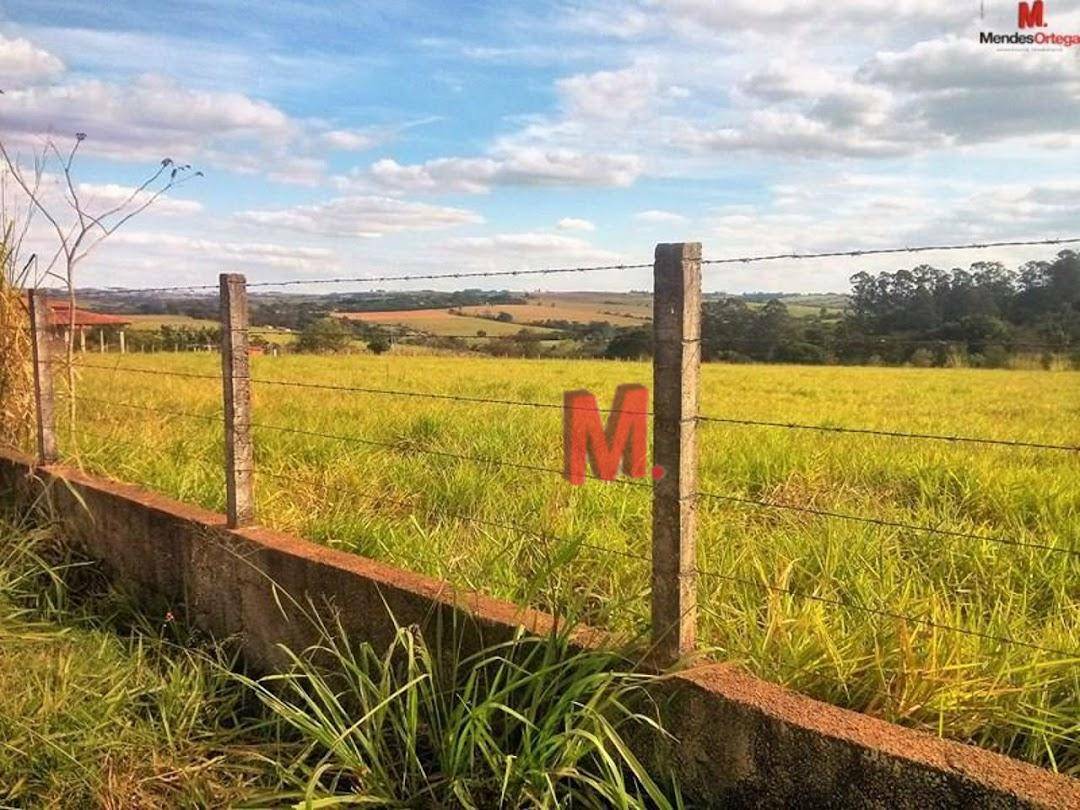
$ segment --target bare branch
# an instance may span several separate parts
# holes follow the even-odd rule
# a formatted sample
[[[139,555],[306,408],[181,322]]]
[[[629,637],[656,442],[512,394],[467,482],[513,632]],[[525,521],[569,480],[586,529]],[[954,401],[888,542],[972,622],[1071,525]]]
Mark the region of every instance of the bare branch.
[[[0,140],[0,153],[13,177],[33,204],[52,225],[66,253],[68,251],[68,247],[63,230],[58,222],[45,207],[40,198],[38,188],[39,183],[35,183],[35,188],[31,189],[23,177],[16,162],[12,160],[2,140]],[[43,173],[45,164],[35,156],[35,176],[39,176]]]

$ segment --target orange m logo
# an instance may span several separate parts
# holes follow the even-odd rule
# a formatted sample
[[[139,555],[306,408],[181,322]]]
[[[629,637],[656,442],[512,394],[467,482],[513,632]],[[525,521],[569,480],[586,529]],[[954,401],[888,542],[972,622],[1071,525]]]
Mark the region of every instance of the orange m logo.
[[[1018,27],[1022,29],[1036,27],[1046,27],[1044,20],[1044,0],[1035,0],[1030,5],[1026,2],[1020,2],[1018,6]]]
[[[568,391],[564,395],[564,477],[573,484],[579,485],[585,482],[587,461],[591,465],[594,475],[603,480],[614,480],[621,468],[625,474],[638,479],[646,475],[648,390],[643,385],[629,384],[619,386],[605,427],[602,423],[595,396],[587,390]],[[654,478],[663,473],[658,468],[653,471]]]

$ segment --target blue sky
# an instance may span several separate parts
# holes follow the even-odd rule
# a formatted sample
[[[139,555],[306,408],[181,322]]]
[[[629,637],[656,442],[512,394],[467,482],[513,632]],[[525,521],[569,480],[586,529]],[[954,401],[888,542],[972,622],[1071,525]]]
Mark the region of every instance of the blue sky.
[[[709,256],[1065,236],[1080,229],[1080,48],[1008,53],[977,43],[977,31],[1015,32],[1016,3],[988,0],[982,20],[978,2],[944,3],[928,0],[817,0],[473,3],[193,2],[92,4],[37,0],[0,3],[0,139],[26,163],[48,136],[64,144],[76,130],[88,133],[76,170],[83,197],[105,209],[167,155],[205,172],[109,239],[82,265],[80,283],[132,286],[213,281],[219,271],[245,271],[251,280],[649,261],[656,241],[700,240]],[[850,273],[912,263],[890,258],[728,266],[706,275],[710,290],[845,290]],[[544,278],[545,288],[640,288],[648,285],[647,273]],[[1024,250],[922,257],[945,267],[991,257],[1014,263],[1054,251]],[[1049,30],[1080,34],[1080,2],[1047,2]],[[50,234],[38,220],[27,248],[49,253]],[[52,202],[66,214],[58,188]]]

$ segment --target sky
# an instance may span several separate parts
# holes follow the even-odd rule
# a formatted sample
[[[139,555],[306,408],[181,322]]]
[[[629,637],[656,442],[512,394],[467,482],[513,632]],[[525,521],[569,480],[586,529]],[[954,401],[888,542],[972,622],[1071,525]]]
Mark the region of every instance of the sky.
[[[1080,236],[1080,48],[1019,48],[979,44],[978,32],[1016,33],[1016,2],[965,0],[649,0],[645,2],[281,2],[89,3],[66,0],[0,1],[0,139],[26,170],[49,137],[64,151],[84,132],[75,163],[76,190],[92,214],[108,210],[168,158],[201,171],[95,248],[79,268],[79,285],[142,286],[213,283],[220,272],[244,272],[251,281],[475,271],[650,262],[657,242],[700,241],[707,257]],[[994,258],[1010,265],[1055,254],[1055,247],[718,266],[705,269],[707,290],[844,291],[851,274],[927,263],[946,268]],[[610,271],[469,283],[492,288],[643,289],[651,285],[649,271]],[[1044,31],[1080,35],[1080,1],[1046,0]],[[55,163],[45,173],[45,199],[57,219],[71,221]],[[51,256],[57,240],[39,215],[23,250]],[[463,282],[380,283],[385,288],[455,288]]]

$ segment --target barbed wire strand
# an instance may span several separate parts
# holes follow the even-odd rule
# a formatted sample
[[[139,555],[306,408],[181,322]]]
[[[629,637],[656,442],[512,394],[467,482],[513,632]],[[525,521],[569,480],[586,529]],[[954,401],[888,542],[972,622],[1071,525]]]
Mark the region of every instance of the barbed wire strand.
[[[1028,441],[1024,440],[977,437],[958,435],[909,432],[867,428],[759,420],[703,415],[697,417],[699,422],[749,426],[755,426],[832,433],[866,435],[894,438],[988,445],[1032,449],[1080,452],[1080,445],[1069,445]]]
[[[695,495],[703,498],[731,502],[754,507],[790,511],[884,527],[1045,551],[1080,558],[1080,551],[1047,544],[889,520],[809,507],[698,490]],[[289,434],[313,437],[348,443],[375,447],[402,454],[415,453],[428,456],[446,458],[477,464],[542,473],[564,477],[564,470],[555,468],[415,446],[398,442],[386,442],[358,436],[338,434],[280,425],[251,422],[248,427]],[[214,421],[225,417],[170,410],[162,410],[146,406],[84,396],[80,394],[75,398],[169,416]],[[586,474],[586,479],[613,483],[632,488],[653,490],[652,483],[625,478],[603,479],[596,475]]]
[[[701,264],[708,265],[760,262],[779,260],[795,260],[899,254],[911,254],[925,252],[967,250],[979,250],[999,247],[1042,246],[1060,245],[1080,243],[1080,236],[1037,240],[1012,240],[994,241],[960,244],[941,244],[869,249],[856,249],[805,253],[795,252],[751,256],[710,259],[702,259]]]
[[[699,491],[695,493],[698,497],[760,508],[795,512],[877,526],[957,538],[974,540],[1056,553],[1074,557],[1080,557],[1080,550],[1040,543],[930,526],[839,512],[818,508],[705,491]]]
[[[1031,642],[942,623],[934,620],[835,598],[805,592],[783,586],[779,586],[709,570],[697,568],[696,573],[702,577],[719,579],[763,589],[833,606],[867,613],[896,620],[910,622],[949,632],[953,632],[1003,644],[1020,646],[1069,659],[1075,658],[1080,659],[1080,650],[1067,650],[1039,645]]]
[[[654,263],[620,263],[604,265],[485,271],[464,271],[440,273],[314,278],[295,278],[278,281],[248,282],[247,288],[287,287],[312,285],[363,284],[387,282],[474,278],[532,276],[652,268]],[[794,252],[743,256],[701,260],[702,265],[710,265],[763,262],[781,260],[797,260],[929,252],[939,251],[980,250],[999,247],[1040,246],[1062,245],[1080,243],[1080,237],[1034,240],[1008,240],[955,244],[940,244],[868,249],[855,249],[806,253]],[[219,283],[133,288],[109,287],[83,291],[82,295],[123,294],[192,291],[218,289]]]
[[[1070,651],[1036,644],[1018,639],[955,626],[912,615],[806,592],[696,567],[695,573],[704,578],[714,578],[785,594],[798,598],[921,625],[948,632],[953,632],[1003,644],[1011,644],[1067,658],[1080,658],[1080,651]],[[429,508],[428,512],[445,514],[458,520],[505,529],[546,541],[552,541],[649,564],[653,561],[649,556],[624,550],[611,548],[537,531],[516,523],[507,523],[446,510]],[[343,488],[325,482],[311,481],[295,476],[267,473],[272,477],[292,483],[302,482],[331,491],[339,491],[352,497],[357,494]],[[390,497],[372,494],[360,496],[377,503],[381,501],[416,509],[416,504]]]
[[[891,438],[962,443],[1057,451],[1080,452],[1080,446],[1029,441],[1025,440],[895,431],[882,429],[783,422],[703,415],[696,418],[702,422],[813,431],[842,434],[870,435]],[[569,407],[561,403],[543,402],[417,391],[283,380],[249,377],[252,384],[306,389],[439,400],[463,403],[535,408],[564,411]],[[182,372],[80,363],[75,367],[219,381],[222,376]],[[653,411],[620,410],[598,407],[596,412],[654,416]],[[569,408],[589,412],[592,407]],[[61,365],[63,361],[49,361]]]

